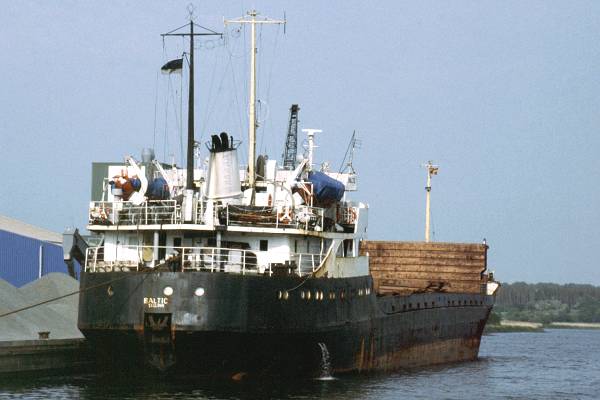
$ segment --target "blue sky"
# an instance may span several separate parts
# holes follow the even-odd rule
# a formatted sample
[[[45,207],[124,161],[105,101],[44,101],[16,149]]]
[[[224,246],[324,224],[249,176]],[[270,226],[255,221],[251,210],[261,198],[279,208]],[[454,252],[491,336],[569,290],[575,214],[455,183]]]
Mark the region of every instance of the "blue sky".
[[[338,167],[353,129],[363,141],[354,163],[360,175],[360,191],[353,196],[370,204],[370,237],[374,239],[423,240],[425,171],[419,166],[430,158],[441,165],[440,174],[434,178],[432,196],[434,239],[440,241],[480,242],[484,236],[490,245],[489,265],[503,281],[600,282],[600,265],[597,254],[600,244],[600,135],[600,2],[506,1],[410,2],[284,1],[196,1],[198,23],[222,31],[222,17],[238,17],[253,6],[267,16],[288,19],[285,36],[282,28],[267,27],[260,31],[259,96],[261,100],[259,150],[279,159],[282,151],[290,104],[299,103],[301,127],[323,128],[316,159]],[[1,87],[0,157],[3,165],[0,213],[60,232],[66,225],[84,226],[90,193],[91,161],[122,160],[127,153],[138,157],[142,148],[154,145],[160,158],[173,156],[181,164],[178,120],[180,77],[156,76],[163,62],[182,53],[181,39],[162,41],[160,34],[186,23],[188,2],[127,2],[25,1],[5,3],[0,17]],[[197,138],[205,141],[209,133],[225,130],[246,142],[247,33],[229,28],[227,47],[217,40],[197,49]]]

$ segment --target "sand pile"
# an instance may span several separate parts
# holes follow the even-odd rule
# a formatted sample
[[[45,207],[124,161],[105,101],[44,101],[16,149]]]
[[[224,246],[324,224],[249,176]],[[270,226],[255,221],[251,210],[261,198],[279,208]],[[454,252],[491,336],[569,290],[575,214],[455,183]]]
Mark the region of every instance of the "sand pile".
[[[30,340],[39,338],[38,332],[50,331],[50,339],[80,338],[84,335],[77,329],[78,295],[74,295],[15,314],[0,318],[0,341],[13,340]],[[0,280],[0,314],[4,313],[77,291],[79,284],[76,280],[63,273],[51,273],[20,288],[16,288],[5,281]]]

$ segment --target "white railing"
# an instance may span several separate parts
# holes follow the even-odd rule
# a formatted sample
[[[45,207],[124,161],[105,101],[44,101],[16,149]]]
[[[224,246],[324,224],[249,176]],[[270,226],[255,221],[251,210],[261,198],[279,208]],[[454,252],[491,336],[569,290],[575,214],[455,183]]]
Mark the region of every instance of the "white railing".
[[[85,267],[85,272],[105,272],[120,271],[124,272],[154,269],[167,270],[177,272],[200,271],[221,272],[245,274],[266,274],[271,275],[279,270],[302,276],[313,273],[321,264],[325,258],[325,254],[296,253],[233,248],[211,247],[125,246],[107,246],[89,247],[86,252]]]
[[[248,226],[272,228],[289,228],[316,231],[323,231],[324,208],[301,206],[293,208],[285,206],[271,207],[253,207],[237,205],[215,206],[212,218],[227,226]],[[127,201],[96,201],[91,203],[90,207],[88,225],[142,225],[165,224],[183,224],[182,207],[174,200],[168,200],[156,201],[152,200],[136,205]],[[193,224],[205,225],[206,202],[197,201],[193,211]]]
[[[157,200],[155,201],[147,201],[140,205],[136,205],[130,202],[122,201],[108,202],[110,201],[100,201],[92,202],[90,207],[89,220],[89,225],[131,225],[166,224],[174,224],[181,223],[181,208],[175,200]]]

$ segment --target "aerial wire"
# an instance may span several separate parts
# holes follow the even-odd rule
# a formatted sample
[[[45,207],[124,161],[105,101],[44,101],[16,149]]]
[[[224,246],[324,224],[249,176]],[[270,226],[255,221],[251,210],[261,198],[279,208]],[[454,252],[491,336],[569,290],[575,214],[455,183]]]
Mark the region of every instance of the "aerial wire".
[[[68,297],[107,285],[124,279],[130,277],[128,273],[124,275],[119,277],[102,283],[91,286],[50,299],[46,300],[27,306],[0,314],[0,318],[2,318],[24,311],[46,304]],[[152,273],[159,273],[162,271],[156,270],[149,270],[151,271],[141,272],[147,275],[143,279],[145,280]]]
[[[345,162],[350,150],[352,145],[353,145],[353,141],[355,134],[355,132],[353,132],[353,134],[345,152],[344,157],[340,166],[338,174],[339,173],[341,174],[344,168]]]
[[[203,121],[204,119],[203,127],[201,130],[201,135],[199,141],[202,142],[202,135],[206,130],[208,134],[209,126],[209,121],[210,117],[209,113],[211,108],[211,105],[216,103],[216,99],[214,99],[212,94],[213,90],[217,64],[220,58],[221,52],[218,56],[213,57],[212,70],[210,74],[209,87],[206,104],[206,113],[203,113]]]
[[[157,72],[156,76],[155,91],[155,97],[154,114],[154,118],[153,139],[153,150],[155,149],[156,145],[156,141],[157,121],[157,116],[158,100],[158,96],[159,78],[160,72]]]
[[[183,132],[183,79],[184,81],[183,66],[182,71],[180,78],[180,99],[179,120],[179,124],[180,132],[179,130],[180,142],[180,157],[181,165],[183,165],[184,155]],[[182,50],[185,44],[185,39],[182,35]],[[183,53],[182,58],[183,60]]]

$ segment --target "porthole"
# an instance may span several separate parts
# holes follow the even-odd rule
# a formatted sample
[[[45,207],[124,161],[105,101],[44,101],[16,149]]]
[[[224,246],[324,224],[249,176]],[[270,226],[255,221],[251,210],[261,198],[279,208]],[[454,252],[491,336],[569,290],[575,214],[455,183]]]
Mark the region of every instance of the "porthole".
[[[311,293],[312,292],[308,291],[306,293],[306,299],[309,300],[311,299]]]
[[[345,298],[345,292],[343,289],[340,293],[340,299],[344,300]]]
[[[420,308],[420,303],[417,303],[417,308],[421,309]]]
[[[305,299],[305,292],[303,291],[301,291],[301,299]]]
[[[170,286],[166,286],[163,290],[163,294],[168,297],[172,295],[174,291],[172,287]]]
[[[283,298],[283,294],[282,291],[278,291],[277,294],[278,299],[282,300],[281,299]]]
[[[283,298],[284,300],[288,300],[289,296],[289,295],[288,291],[284,291],[283,294]]]
[[[195,296],[199,297],[203,296],[205,292],[204,288],[200,287],[196,289],[194,293],[195,295]]]
[[[109,285],[107,289],[107,293],[108,297],[112,297],[114,295],[114,291],[111,285]]]
[[[424,302],[424,308],[427,308],[428,304],[427,302]]]
[[[412,303],[409,303],[409,309],[412,309]]]

